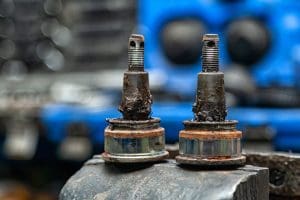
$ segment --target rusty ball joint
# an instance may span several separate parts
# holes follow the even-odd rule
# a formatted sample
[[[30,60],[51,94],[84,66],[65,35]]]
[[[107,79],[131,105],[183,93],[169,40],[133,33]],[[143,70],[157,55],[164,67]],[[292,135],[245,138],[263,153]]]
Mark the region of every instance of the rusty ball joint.
[[[149,82],[148,73],[144,69],[144,38],[142,35],[132,34],[129,39],[128,48],[128,70],[124,74],[122,99],[118,110],[123,114],[123,118],[111,119],[107,120],[109,124],[105,130],[105,152],[101,155],[106,162],[117,163],[133,163],[152,162],[162,160],[168,157],[169,153],[165,149],[165,137],[164,128],[160,127],[160,119],[150,117],[151,111],[152,98],[149,87]]]
[[[202,61],[202,72],[198,73],[196,100],[193,106],[194,120],[183,121],[185,129],[179,132],[179,154],[176,158],[176,161],[181,164],[204,166],[204,167],[211,166],[219,167],[240,166],[245,165],[245,158],[241,153],[241,141],[242,133],[236,129],[237,120],[226,120],[227,111],[225,101],[224,74],[219,71],[219,38],[217,34],[207,34],[203,36]]]

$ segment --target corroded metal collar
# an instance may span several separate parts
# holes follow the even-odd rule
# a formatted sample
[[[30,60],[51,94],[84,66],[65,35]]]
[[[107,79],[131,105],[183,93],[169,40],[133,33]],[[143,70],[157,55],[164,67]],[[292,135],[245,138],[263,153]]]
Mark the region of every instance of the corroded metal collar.
[[[105,151],[102,155],[104,160],[108,162],[121,163],[131,163],[152,162],[162,160],[168,157],[168,153],[165,149],[165,141],[164,128],[160,127],[159,124],[160,120],[156,118],[153,118],[148,120],[139,120],[139,121],[119,119],[110,119],[107,121],[111,124],[105,129]]]
[[[107,119],[107,122],[109,122],[109,125],[110,129],[115,130],[113,129],[124,130],[143,130],[159,128],[160,126],[160,119],[158,118],[151,118],[147,120],[127,120],[120,118],[110,118],[112,119]]]
[[[235,130],[238,122],[235,120],[228,120],[217,122],[211,121],[213,122],[207,121],[201,121],[187,120],[183,122],[183,123],[185,127],[185,130],[196,130],[194,129],[201,130],[215,131],[218,130]]]

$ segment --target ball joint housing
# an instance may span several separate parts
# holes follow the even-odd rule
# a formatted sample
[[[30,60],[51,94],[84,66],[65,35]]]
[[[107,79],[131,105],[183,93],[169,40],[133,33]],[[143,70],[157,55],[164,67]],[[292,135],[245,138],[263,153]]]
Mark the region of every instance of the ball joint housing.
[[[112,119],[107,120],[109,124],[105,130],[105,152],[101,155],[106,162],[123,163],[131,163],[152,162],[162,160],[168,157],[168,153],[165,149],[165,135],[164,128],[160,127],[160,119],[150,117],[151,111],[152,98],[149,87],[149,80],[148,73],[144,69],[144,38],[142,35],[132,34],[129,39],[128,46],[128,70],[124,73],[122,98],[119,109],[123,116],[122,118]]]
[[[176,161],[181,164],[186,164],[204,166],[240,166],[245,164],[245,158],[241,153],[241,142],[242,132],[236,130],[237,121],[233,120],[226,120],[227,111],[225,101],[224,74],[219,71],[219,38],[217,34],[207,34],[203,36],[202,61],[202,72],[198,73],[198,80],[197,85],[196,100],[193,106],[194,119],[185,121],[183,123],[186,128],[179,133],[179,154],[176,158]]]

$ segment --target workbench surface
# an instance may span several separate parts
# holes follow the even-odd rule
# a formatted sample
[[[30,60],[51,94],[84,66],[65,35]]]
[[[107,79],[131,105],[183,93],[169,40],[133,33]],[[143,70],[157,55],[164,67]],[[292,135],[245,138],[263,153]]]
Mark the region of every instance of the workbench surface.
[[[100,156],[95,156],[90,160],[73,176],[68,181],[63,188],[60,195],[60,200],[76,200],[91,199],[95,200],[106,199],[201,199],[257,199],[261,200],[269,198],[268,181],[269,183],[268,169],[249,165],[235,169],[215,169],[211,170],[180,166],[174,160],[153,164],[133,165],[135,164],[121,165],[105,164]]]

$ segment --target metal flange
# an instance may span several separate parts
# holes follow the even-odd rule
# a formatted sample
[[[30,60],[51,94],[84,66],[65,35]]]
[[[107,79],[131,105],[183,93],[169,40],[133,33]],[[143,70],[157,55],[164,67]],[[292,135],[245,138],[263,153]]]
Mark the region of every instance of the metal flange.
[[[226,120],[227,111],[225,101],[224,74],[219,71],[219,37],[215,34],[206,34],[203,38],[202,61],[202,72],[198,73],[196,100],[193,106],[194,119],[190,121],[184,121],[185,129],[179,132],[179,156],[176,157],[176,161],[181,164],[185,164],[205,166],[240,166],[245,164],[245,157],[241,155],[241,142],[242,132],[236,130],[237,121]]]
[[[120,119],[110,119],[107,121],[111,124],[105,129],[105,153],[102,154],[104,160],[108,162],[128,163],[147,162],[151,162],[161,160],[167,158],[169,153],[165,149],[165,133],[164,128],[160,127],[159,124],[160,120],[157,118],[153,118],[148,120],[141,120],[137,121]]]
[[[184,121],[185,129],[180,132],[179,139],[179,156],[175,157],[177,162],[183,164],[202,165],[209,166],[216,165],[214,166],[225,165],[229,166],[231,165],[240,166],[245,164],[245,158],[242,154],[241,141],[242,133],[236,129],[237,121],[212,122],[208,122]]]

